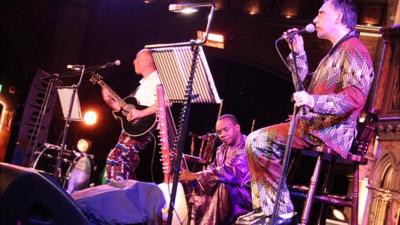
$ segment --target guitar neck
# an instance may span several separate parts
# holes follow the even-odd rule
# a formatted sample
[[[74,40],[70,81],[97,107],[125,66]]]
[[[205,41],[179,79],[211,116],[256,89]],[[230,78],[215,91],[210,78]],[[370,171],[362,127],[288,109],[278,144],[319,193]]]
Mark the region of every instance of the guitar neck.
[[[116,101],[123,109],[127,104],[127,103],[107,85],[104,81],[101,80],[97,82],[101,87],[106,89],[108,90],[110,95],[114,101]]]

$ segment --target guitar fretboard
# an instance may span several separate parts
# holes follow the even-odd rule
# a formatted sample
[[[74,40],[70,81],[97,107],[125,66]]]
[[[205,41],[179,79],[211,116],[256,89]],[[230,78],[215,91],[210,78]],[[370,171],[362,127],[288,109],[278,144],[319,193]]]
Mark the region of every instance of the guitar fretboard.
[[[98,80],[97,82],[101,87],[106,89],[108,90],[110,95],[113,99],[115,101],[123,108],[128,104],[117,94],[102,80]]]

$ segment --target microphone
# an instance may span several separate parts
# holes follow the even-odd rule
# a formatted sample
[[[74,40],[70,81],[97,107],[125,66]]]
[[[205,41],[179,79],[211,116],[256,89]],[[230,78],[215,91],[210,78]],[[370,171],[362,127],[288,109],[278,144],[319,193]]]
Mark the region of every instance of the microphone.
[[[112,62],[110,62],[102,65],[98,65],[89,67],[86,68],[90,70],[103,69],[115,66],[119,66],[121,63],[121,61],[120,60],[116,60]],[[67,65],[67,68],[72,70],[79,71],[85,66],[83,65]]]
[[[287,36],[288,38],[292,38],[293,37],[297,34],[306,33],[313,33],[315,30],[315,26],[312,24],[308,24],[307,26],[302,29],[288,33]],[[285,39],[284,35],[283,37],[282,35],[279,39],[278,37],[278,41]]]
[[[112,62],[107,63],[99,67],[99,69],[103,69],[115,66],[119,66],[121,63],[121,61],[117,59],[118,60],[116,60]]]

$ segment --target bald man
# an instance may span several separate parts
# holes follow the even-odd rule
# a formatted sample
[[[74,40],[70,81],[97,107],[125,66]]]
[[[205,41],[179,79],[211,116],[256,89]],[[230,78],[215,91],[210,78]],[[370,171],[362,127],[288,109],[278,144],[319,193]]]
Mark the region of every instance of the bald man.
[[[106,171],[105,175],[108,182],[113,180],[118,181],[118,180],[135,179],[135,170],[139,163],[139,159],[138,152],[144,149],[152,140],[150,134],[146,134],[142,136],[133,138],[128,135],[122,129],[122,131],[117,144],[110,152],[107,158],[106,165]],[[144,117],[154,114],[157,110],[156,104],[157,100],[156,93],[156,86],[161,83],[152,57],[148,49],[143,49],[137,53],[136,57],[133,61],[134,68],[137,75],[142,76],[139,87],[129,96],[135,97],[139,105],[146,106],[147,108],[140,110],[133,108],[128,111],[126,118],[128,121],[139,120]],[[103,88],[102,91],[102,95],[105,102],[111,107],[114,112],[118,112],[121,110],[121,106],[111,97],[109,91]]]

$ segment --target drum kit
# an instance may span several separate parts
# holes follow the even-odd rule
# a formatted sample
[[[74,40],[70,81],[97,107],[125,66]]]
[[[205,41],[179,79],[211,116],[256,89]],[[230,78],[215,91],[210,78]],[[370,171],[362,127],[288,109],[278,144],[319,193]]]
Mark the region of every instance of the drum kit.
[[[83,189],[89,187],[91,180],[91,178],[96,169],[94,162],[94,156],[90,154],[85,153],[78,150],[71,150],[65,149],[63,152],[61,162],[61,179],[60,181],[64,189],[70,194],[75,191]],[[56,169],[56,163],[59,152],[61,148],[60,146],[47,143],[45,143],[43,147],[38,151],[35,152],[35,159],[32,164],[31,167],[39,172],[52,176],[56,177],[54,173]]]
[[[61,105],[61,107],[65,122],[60,145],[44,143],[42,147],[37,150],[33,150],[35,154],[31,154],[31,159],[30,164],[32,168],[47,175],[54,177],[63,187],[70,194],[75,191],[88,187],[90,183],[92,174],[96,169],[93,162],[94,156],[78,150],[70,150],[66,148],[67,135],[72,121],[82,121],[82,119],[80,104],[77,92],[82,81],[83,76],[85,72],[85,65],[79,65],[79,71],[81,71],[79,80],[76,84],[69,86],[58,86],[56,87]],[[49,74],[47,78],[50,80],[39,116],[37,122],[40,128],[40,124],[44,115],[44,111],[47,107],[48,99],[52,90],[54,82],[59,79],[59,74]],[[95,67],[91,68],[91,71],[102,67]],[[35,144],[37,140],[31,141]],[[68,65],[67,68],[68,68],[74,65]]]

